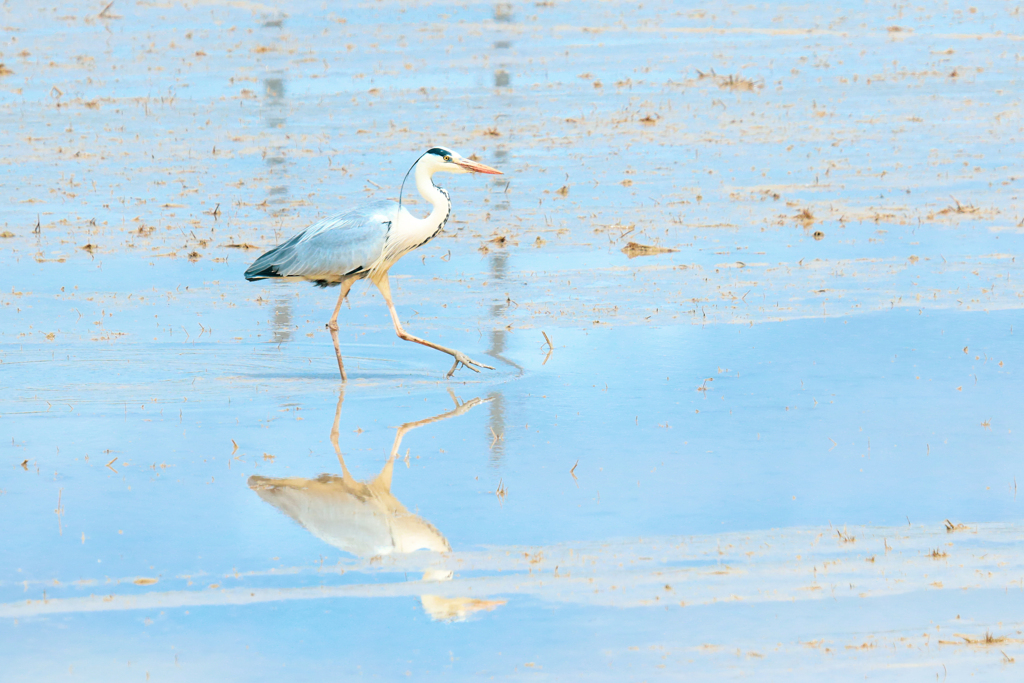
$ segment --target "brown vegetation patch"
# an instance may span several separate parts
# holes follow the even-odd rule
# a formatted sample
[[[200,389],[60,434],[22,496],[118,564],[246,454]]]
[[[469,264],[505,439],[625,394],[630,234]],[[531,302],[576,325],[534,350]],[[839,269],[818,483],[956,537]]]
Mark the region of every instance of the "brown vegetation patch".
[[[634,242],[630,242],[620,250],[630,258],[634,258],[640,256],[661,254],[666,253],[677,252],[677,249],[649,245],[645,245]]]

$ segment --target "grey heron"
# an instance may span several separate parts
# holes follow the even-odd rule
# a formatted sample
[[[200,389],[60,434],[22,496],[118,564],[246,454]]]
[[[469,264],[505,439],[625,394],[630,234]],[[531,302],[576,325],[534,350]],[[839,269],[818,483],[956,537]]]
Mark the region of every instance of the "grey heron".
[[[306,280],[320,287],[340,286],[341,290],[333,315],[327,325],[332,337],[342,380],[347,381],[338,338],[337,318],[342,304],[356,280],[367,278],[380,290],[389,309],[396,333],[403,340],[415,342],[451,355],[455,360],[446,377],[451,377],[460,364],[476,372],[480,368],[495,369],[490,366],[473,360],[461,352],[409,334],[403,329],[391,297],[388,271],[403,255],[423,245],[442,230],[451,214],[450,196],[447,191],[433,183],[432,176],[437,172],[501,174],[498,170],[464,157],[445,147],[434,147],[423,153],[406,175],[413,172],[418,193],[433,206],[427,218],[416,218],[401,203],[401,190],[398,202],[381,200],[321,219],[280,245],[261,255],[244,273],[248,281],[270,278],[288,278]]]

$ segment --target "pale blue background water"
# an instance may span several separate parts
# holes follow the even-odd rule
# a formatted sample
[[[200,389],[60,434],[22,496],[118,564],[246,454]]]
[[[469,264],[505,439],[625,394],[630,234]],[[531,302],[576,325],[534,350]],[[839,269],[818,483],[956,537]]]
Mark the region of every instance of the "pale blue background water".
[[[110,594],[129,596],[208,587],[270,589],[417,581],[419,575],[354,558],[316,538],[249,490],[248,476],[312,478],[341,470],[329,440],[340,385],[324,325],[335,295],[295,284],[243,282],[240,272],[259,252],[227,248],[227,243],[273,244],[323,213],[394,187],[420,147],[445,141],[505,170],[508,177],[444,179],[456,202],[450,231],[394,269],[396,303],[410,331],[495,361],[497,371],[443,381],[445,358],[395,339],[380,297],[357,292],[342,316],[342,342],[354,379],[345,390],[339,445],[356,480],[375,477],[389,455],[396,426],[450,410],[448,391],[491,402],[406,434],[390,491],[449,540],[454,554],[667,539],[849,526],[941,530],[943,522],[1018,524],[1016,481],[1022,448],[1020,309],[1020,16],[1001,3],[968,11],[874,5],[724,7],[700,17],[674,5],[484,4],[330,8],[293,2],[285,10],[122,4],[119,19],[99,21],[92,6],[6,9],[2,121],[4,227],[15,234],[0,243],[0,521],[0,605]],[[991,648],[922,645],[919,633],[936,628],[1020,638],[1018,577],[1000,573],[982,587],[831,600],[625,607],[554,600],[515,590],[488,598],[508,601],[456,624],[433,621],[415,597],[372,597],[97,612],[76,610],[0,620],[0,657],[11,680],[304,680],[314,676],[600,679],[855,678],[906,680],[904,670],[1014,681],[1015,639]],[[913,649],[847,650],[876,635],[916,638]],[[630,238],[680,250],[630,261],[620,250]],[[757,80],[754,92],[731,92],[696,71]],[[817,218],[806,230],[792,217],[806,206]],[[315,571],[339,562],[350,568],[342,575]],[[960,201],[977,212],[938,213]],[[831,653],[800,644],[824,638]],[[495,573],[475,567],[455,579]],[[616,565],[593,570],[615,579]]]

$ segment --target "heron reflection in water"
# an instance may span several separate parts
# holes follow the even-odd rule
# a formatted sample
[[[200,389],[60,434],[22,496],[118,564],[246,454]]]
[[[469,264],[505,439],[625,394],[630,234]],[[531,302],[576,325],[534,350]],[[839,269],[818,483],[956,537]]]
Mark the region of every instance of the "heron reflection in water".
[[[460,403],[453,393],[448,391],[456,405],[452,410],[421,420],[405,423],[398,427],[389,457],[381,472],[370,481],[356,481],[347,469],[339,444],[339,424],[344,394],[340,394],[330,438],[342,470],[342,476],[323,474],[315,479],[250,476],[248,484],[261,498],[283,512],[326,543],[361,558],[428,550],[443,553],[452,550],[449,542],[440,531],[429,522],[410,512],[391,493],[392,473],[403,437],[414,428],[464,414],[477,405],[491,400],[478,398]],[[449,598],[433,595],[421,595],[423,608],[433,620],[462,621],[475,612],[492,610],[503,604],[504,600],[491,601],[468,598]],[[424,581],[447,581],[453,578],[452,571],[430,570],[423,574]]]

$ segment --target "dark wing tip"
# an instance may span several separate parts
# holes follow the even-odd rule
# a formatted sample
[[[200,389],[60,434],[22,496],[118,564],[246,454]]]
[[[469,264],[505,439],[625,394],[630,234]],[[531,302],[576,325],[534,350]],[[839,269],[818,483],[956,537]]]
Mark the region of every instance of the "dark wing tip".
[[[280,274],[273,265],[260,268],[256,268],[255,265],[245,271],[244,276],[247,281],[251,281],[269,278],[280,277]]]
[[[268,278],[281,277],[281,273],[277,270],[277,265],[272,262],[269,257],[276,249],[262,255],[245,271],[244,276],[246,280],[250,281]]]

